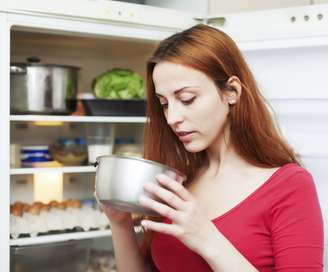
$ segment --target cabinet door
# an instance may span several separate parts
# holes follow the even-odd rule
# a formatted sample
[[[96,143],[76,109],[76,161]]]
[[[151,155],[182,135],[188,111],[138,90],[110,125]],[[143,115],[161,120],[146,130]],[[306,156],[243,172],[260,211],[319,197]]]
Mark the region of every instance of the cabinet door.
[[[241,0],[227,1],[223,1],[209,0],[209,15],[227,13],[231,13],[248,11],[252,11],[269,9],[273,9],[290,7],[306,5],[310,4],[310,0],[269,0],[265,1],[257,0],[253,0],[245,1]],[[323,1],[328,1],[326,0],[320,0]]]

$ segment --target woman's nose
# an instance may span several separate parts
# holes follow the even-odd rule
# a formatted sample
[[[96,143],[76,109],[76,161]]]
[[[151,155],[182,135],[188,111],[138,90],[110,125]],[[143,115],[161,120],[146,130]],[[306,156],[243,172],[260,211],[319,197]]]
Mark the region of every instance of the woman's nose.
[[[168,104],[168,107],[166,117],[168,125],[173,125],[182,121],[183,121],[183,115],[181,111],[177,107],[173,107],[173,105],[169,106]]]

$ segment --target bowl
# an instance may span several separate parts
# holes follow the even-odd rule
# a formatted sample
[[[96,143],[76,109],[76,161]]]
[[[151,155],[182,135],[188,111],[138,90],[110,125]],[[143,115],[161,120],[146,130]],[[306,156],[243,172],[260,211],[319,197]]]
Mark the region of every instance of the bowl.
[[[82,103],[85,109],[86,115],[97,116],[146,116],[146,100],[140,99],[81,99]]]
[[[64,165],[70,166],[74,166],[83,165],[85,162],[87,158],[87,150],[85,140],[81,138],[71,139],[65,138],[61,138],[63,139],[60,139],[54,144],[50,146],[50,150],[52,155],[55,160],[63,164]]]
[[[161,202],[160,200],[144,191],[143,187],[146,182],[158,183],[156,176],[161,173],[181,182],[185,181],[186,176],[179,171],[175,169],[156,162],[140,158],[117,155],[98,156],[95,166],[97,167],[96,174],[95,188],[97,197],[100,203],[120,210],[138,214],[157,216],[159,215],[157,213],[149,209],[143,207],[139,202],[139,197],[143,194],[148,196]]]

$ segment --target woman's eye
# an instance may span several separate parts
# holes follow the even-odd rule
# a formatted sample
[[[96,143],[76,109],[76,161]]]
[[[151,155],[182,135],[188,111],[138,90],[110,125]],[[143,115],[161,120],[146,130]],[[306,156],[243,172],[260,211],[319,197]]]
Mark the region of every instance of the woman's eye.
[[[161,103],[161,107],[164,109],[167,109],[168,107],[168,103],[164,103],[162,105]]]
[[[191,97],[193,98],[181,100],[182,103],[186,105],[191,104],[195,99],[195,97]]]

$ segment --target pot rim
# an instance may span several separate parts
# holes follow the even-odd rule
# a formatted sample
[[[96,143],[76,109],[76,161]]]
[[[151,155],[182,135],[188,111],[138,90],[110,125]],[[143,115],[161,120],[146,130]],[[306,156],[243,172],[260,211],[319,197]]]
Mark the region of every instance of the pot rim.
[[[183,181],[181,182],[185,182],[187,177],[186,176],[185,174],[184,174],[180,171],[174,168],[163,164],[158,162],[142,158],[136,157],[132,157],[121,155],[113,154],[111,155],[103,155],[96,158],[96,160],[99,164],[99,159],[111,157],[114,158],[118,158],[135,160],[144,162],[149,163],[155,165],[157,165],[175,172],[183,178]]]
[[[28,67],[47,67],[56,68],[54,67],[61,68],[66,68],[78,70],[81,69],[80,67],[68,65],[54,64],[47,64],[37,63],[33,63],[13,62],[14,63],[10,63],[10,67],[14,66],[23,67],[23,68]]]

